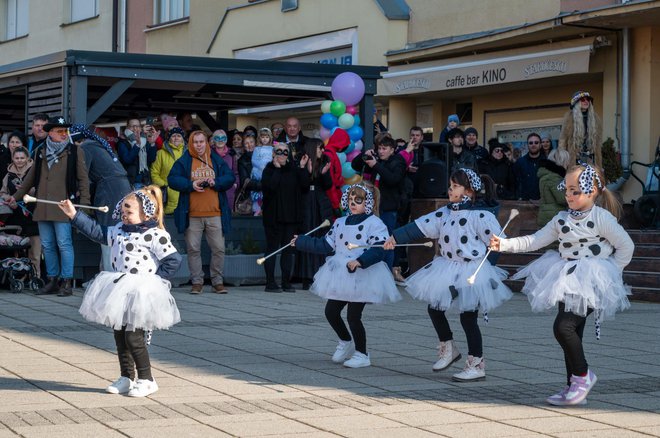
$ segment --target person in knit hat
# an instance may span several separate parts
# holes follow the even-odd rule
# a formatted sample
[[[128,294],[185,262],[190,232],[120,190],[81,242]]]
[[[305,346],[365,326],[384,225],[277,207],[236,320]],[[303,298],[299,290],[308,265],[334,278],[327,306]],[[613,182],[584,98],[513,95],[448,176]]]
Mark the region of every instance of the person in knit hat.
[[[470,152],[474,155],[478,165],[489,157],[489,153],[487,149],[482,146],[478,144],[478,133],[477,129],[473,127],[469,127],[464,131],[465,139],[465,149]]]
[[[175,221],[178,231],[185,234],[185,239],[192,285],[191,294],[202,294],[204,279],[201,256],[201,241],[204,233],[211,252],[209,267],[212,285],[215,293],[222,294],[227,293],[223,280],[223,273],[225,249],[224,235],[230,233],[231,219],[231,209],[227,200],[226,191],[232,188],[235,182],[235,177],[232,171],[218,154],[212,153],[205,133],[200,130],[191,132],[188,148],[173,165],[167,180],[169,187],[179,194],[175,213]]]
[[[178,203],[178,192],[168,187],[167,179],[174,162],[180,158],[184,153],[186,144],[184,138],[185,133],[182,128],[175,126],[168,131],[167,138],[162,149],[157,152],[156,159],[153,164],[150,171],[153,184],[160,186],[163,193],[163,201],[165,204],[164,213],[169,214],[173,213]]]
[[[571,166],[580,161],[602,168],[602,127],[600,119],[593,106],[593,98],[588,91],[578,91],[572,97],[570,103],[570,109],[564,116],[558,145],[558,149],[567,151],[569,156],[569,165]]]
[[[448,137],[448,133],[452,130],[458,128],[460,124],[460,120],[457,114],[453,114],[448,117],[446,126],[440,134],[439,142],[444,143],[448,142],[449,138]]]

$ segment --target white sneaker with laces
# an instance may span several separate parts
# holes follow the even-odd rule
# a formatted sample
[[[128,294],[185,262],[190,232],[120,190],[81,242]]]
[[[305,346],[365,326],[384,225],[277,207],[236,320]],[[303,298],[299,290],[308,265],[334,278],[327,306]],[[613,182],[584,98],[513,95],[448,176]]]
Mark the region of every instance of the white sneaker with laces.
[[[130,397],[145,397],[154,393],[158,391],[158,386],[155,381],[144,379],[137,379],[133,388],[126,394]]]
[[[332,357],[332,361],[335,363],[343,363],[348,359],[352,357],[355,352],[354,341],[347,341],[339,340],[337,345],[336,350]]]
[[[456,346],[453,340],[444,342],[440,342],[439,349],[439,360],[435,362],[432,368],[434,372],[442,371],[461,358],[461,355]]]
[[[106,393],[117,394],[126,394],[132,389],[135,384],[135,382],[127,377],[121,376],[115,381],[106,388]]]
[[[469,355],[464,368],[461,372],[453,375],[452,380],[460,382],[476,381],[485,379],[485,363],[482,357],[476,357]]]
[[[371,365],[370,359],[368,354],[364,354],[356,350],[352,357],[343,363],[344,367],[354,368],[358,368],[367,367]]]

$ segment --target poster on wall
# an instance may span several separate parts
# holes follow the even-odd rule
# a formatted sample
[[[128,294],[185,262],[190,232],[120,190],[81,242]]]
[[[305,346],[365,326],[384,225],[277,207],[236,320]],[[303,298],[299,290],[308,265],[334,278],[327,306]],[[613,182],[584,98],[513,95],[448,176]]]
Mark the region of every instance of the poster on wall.
[[[509,145],[512,149],[514,158],[517,158],[527,153],[527,138],[529,134],[535,133],[541,135],[548,135],[550,136],[553,149],[557,148],[559,136],[561,131],[561,124],[558,120],[556,123],[549,124],[545,123],[532,124],[529,122],[517,122],[495,125],[493,127],[493,132],[495,132],[499,142]]]

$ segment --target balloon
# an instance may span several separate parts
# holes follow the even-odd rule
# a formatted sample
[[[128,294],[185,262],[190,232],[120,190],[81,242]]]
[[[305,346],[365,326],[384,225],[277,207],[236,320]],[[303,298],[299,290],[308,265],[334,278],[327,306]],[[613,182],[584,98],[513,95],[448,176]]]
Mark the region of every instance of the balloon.
[[[330,107],[333,101],[329,100],[324,100],[321,105],[321,109],[322,113],[330,113]]]
[[[351,186],[348,184],[346,184],[341,187],[342,194],[343,193],[348,190],[348,188]]]
[[[326,113],[321,116],[320,121],[321,125],[327,129],[331,130],[332,128],[336,127],[338,122],[337,117],[329,113]]]
[[[361,101],[364,94],[365,88],[364,82],[357,74],[350,72],[345,72],[340,74],[333,80],[331,88],[333,99],[342,101],[347,105],[356,105]]]
[[[347,148],[343,151],[344,153],[348,154],[354,151],[355,147],[355,145],[352,141]],[[349,159],[348,161],[350,161]]]
[[[362,151],[354,150],[351,152],[346,154],[346,159],[348,162],[352,162],[354,158],[358,157]]]
[[[351,128],[354,124],[354,118],[351,114],[345,113],[338,117],[338,123],[341,128],[347,130]]]
[[[342,152],[338,152],[337,155],[341,164],[343,165],[347,161],[346,156],[346,154]]]
[[[339,117],[344,114],[346,110],[346,106],[343,101],[338,100],[336,100],[331,103],[330,107],[330,111],[333,116]]]
[[[356,115],[358,111],[358,109],[356,106],[352,105],[348,105],[346,108],[346,113],[353,115]]]
[[[356,184],[360,182],[361,182],[361,175],[357,174],[356,174],[349,178],[344,178],[344,183],[348,185]]]
[[[364,133],[361,127],[357,125],[353,125],[350,129],[347,130],[347,134],[348,133],[351,140],[355,142],[359,140],[363,137]]]
[[[322,140],[327,140],[330,136],[331,134],[329,130],[323,126],[322,125],[319,131],[319,134]]]
[[[357,125],[361,125],[361,120],[359,115],[354,115],[354,124]]]
[[[354,143],[355,145],[355,151],[361,151],[363,147],[364,144],[363,144],[362,140],[359,140]]]
[[[342,176],[345,178],[350,178],[356,175],[356,171],[351,167],[351,163],[349,162],[344,162],[342,165]]]

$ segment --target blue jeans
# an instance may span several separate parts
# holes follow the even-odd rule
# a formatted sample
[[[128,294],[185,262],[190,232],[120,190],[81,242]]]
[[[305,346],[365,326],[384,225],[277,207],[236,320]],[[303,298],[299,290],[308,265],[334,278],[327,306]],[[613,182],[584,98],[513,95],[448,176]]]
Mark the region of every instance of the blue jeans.
[[[49,277],[55,277],[60,276],[66,279],[73,279],[74,257],[74,252],[72,240],[72,230],[70,222],[43,221],[39,221],[38,226],[45,259],[47,275]],[[60,258],[61,260],[61,271],[60,268]]]
[[[397,218],[397,211],[380,211],[380,218],[387,227],[390,236],[396,228]],[[387,250],[389,251],[385,251],[385,255],[384,260],[387,264],[390,269],[394,266],[397,266],[396,262],[398,261],[396,257],[396,251],[392,250]]]

